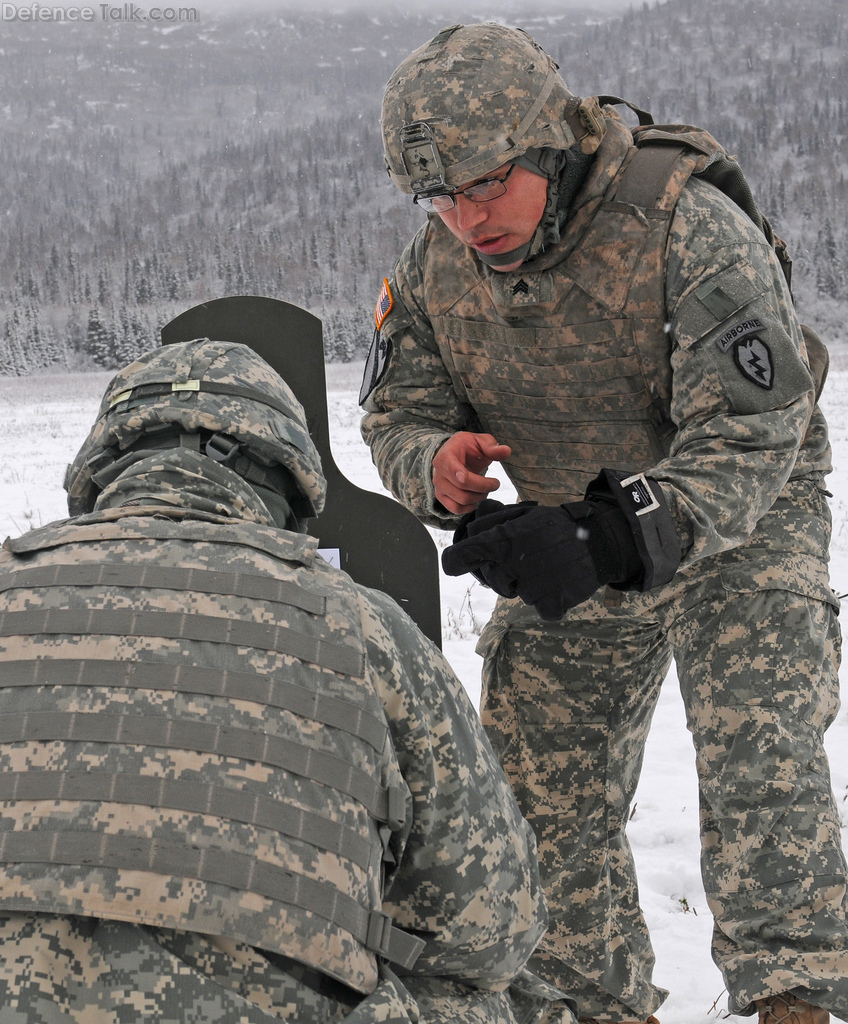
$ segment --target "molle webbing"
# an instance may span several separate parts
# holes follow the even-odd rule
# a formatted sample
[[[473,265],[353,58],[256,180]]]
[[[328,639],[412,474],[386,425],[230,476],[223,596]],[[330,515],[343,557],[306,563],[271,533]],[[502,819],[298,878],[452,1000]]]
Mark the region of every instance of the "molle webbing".
[[[350,676],[361,677],[365,668],[364,652],[358,647],[323,639],[274,623],[252,622],[223,617],[180,613],[90,609],[70,610],[50,609],[0,613],[0,636],[22,636],[72,634],[79,635],[106,635],[126,637],[148,637],[213,643],[283,652],[306,662]]]
[[[231,757],[275,767],[330,787],[355,799],[377,820],[398,828],[405,818],[405,794],[403,790],[383,787],[366,772],[336,756],[280,737],[245,729],[219,726],[193,721],[174,721],[170,719],[96,713],[35,712],[21,715],[0,716],[0,743],[65,741],[146,746],[176,750],[188,750],[225,758]]]
[[[117,563],[112,564],[88,564],[48,565],[19,570],[0,579],[0,592],[20,588],[42,588],[56,586],[78,587],[97,586],[139,587],[241,597],[291,605],[313,614],[325,615],[326,597],[307,590],[290,581],[274,579],[270,577],[202,569],[177,568],[154,565],[128,565]]]
[[[215,523],[120,519],[64,524],[6,544],[16,558],[0,578],[0,637],[0,695],[1,808],[6,825],[0,838],[0,909],[86,914],[89,885],[105,893],[101,916],[122,915],[135,871],[153,875],[132,910],[139,923],[162,927],[192,926],[282,954],[293,955],[366,993],[376,984],[378,955],[411,966],[423,943],[398,931],[381,908],[381,869],[390,835],[406,821],[408,791],[402,782],[379,697],[370,684],[358,593],[345,576],[335,580],[313,564],[315,542],[275,530]],[[33,749],[56,751],[45,765],[30,756]],[[270,902],[256,914],[245,911],[261,897]]]
[[[385,748],[388,726],[364,709],[342,699],[297,685],[284,678],[230,670],[142,661],[143,652],[136,652],[132,662],[117,662],[110,660],[59,658],[2,662],[0,688],[31,686],[80,686],[145,689],[196,694],[252,702],[289,711],[297,715],[341,730],[366,742],[379,754]]]
[[[229,523],[203,522],[186,518],[176,523],[172,520],[149,518],[135,522],[131,519],[120,519],[114,522],[86,522],[84,518],[52,527],[33,530],[16,538],[7,540],[3,545],[15,555],[24,555],[57,548],[70,543],[91,543],[136,540],[149,543],[156,540],[175,541],[183,543],[205,542],[255,550],[273,558],[305,564],[304,556],[312,560],[311,552],[303,547],[313,542],[310,538],[298,537],[297,542],[303,554],[293,553],[291,535],[278,529],[243,523],[236,529]]]
[[[150,872],[166,876],[187,877],[252,893],[314,913],[347,931],[368,949],[406,967],[411,967],[424,944],[421,940],[398,931],[383,911],[369,910],[329,884],[292,873],[279,866],[258,861],[250,854],[210,849],[194,849],[183,844],[174,845],[139,836],[62,831],[53,832],[0,832],[0,862],[24,864],[78,865],[92,863],[121,870]]]
[[[124,773],[111,773],[92,770],[83,772],[33,770],[24,772],[0,772],[0,801],[93,801],[164,808],[223,818],[256,827],[269,829],[348,859],[363,869],[368,869],[372,854],[372,846],[364,837],[338,823],[275,798],[207,784]]]

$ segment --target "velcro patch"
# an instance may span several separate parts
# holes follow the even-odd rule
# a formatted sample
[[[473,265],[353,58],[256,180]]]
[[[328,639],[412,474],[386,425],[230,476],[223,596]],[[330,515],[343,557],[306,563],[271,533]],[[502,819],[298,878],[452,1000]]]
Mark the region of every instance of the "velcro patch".
[[[388,279],[384,278],[382,287],[375,309],[375,319],[377,330],[380,330],[386,317],[391,310],[394,304],[393,297],[390,288]]]
[[[388,359],[389,347],[388,341],[382,337],[379,329],[375,329],[371,347],[367,356],[359,398],[360,406],[364,403],[379,382],[385,370]]]
[[[716,343],[723,352],[727,351],[733,343],[741,340],[751,335],[766,330],[765,326],[759,318],[753,317],[752,318],[739,322],[729,329],[716,339]]]
[[[734,352],[734,357],[737,365],[743,375],[759,387],[768,390],[772,389],[774,381],[774,367],[770,349],[759,337],[753,336],[744,341],[737,342]]]
[[[739,308],[739,304],[718,285],[715,280],[711,280],[700,286],[695,293],[700,302],[710,311],[717,321],[722,321],[735,313]]]

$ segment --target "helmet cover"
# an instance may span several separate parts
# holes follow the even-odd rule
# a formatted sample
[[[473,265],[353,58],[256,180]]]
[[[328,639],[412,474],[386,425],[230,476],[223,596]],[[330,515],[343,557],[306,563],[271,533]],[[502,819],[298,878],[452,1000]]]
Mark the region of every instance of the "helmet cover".
[[[443,193],[477,179],[533,149],[567,150],[576,143],[574,133],[564,118],[564,106],[574,98],[559,75],[557,64],[521,29],[490,23],[448,27],[405,59],[391,76],[385,91],[382,112],[382,126],[386,167],[393,181],[403,192],[424,196]]]
[[[144,436],[176,427],[189,434],[203,431],[227,435],[244,445],[252,455],[269,464],[284,466],[291,474],[312,516],[323,510],[327,487],[318,453],[310,437],[303,407],[277,372],[248,346],[205,338],[156,348],[117,373],[106,389],[95,424],[67,472],[65,480],[70,514],[76,516],[93,510],[99,489],[93,478],[92,463],[104,449],[124,450]]]

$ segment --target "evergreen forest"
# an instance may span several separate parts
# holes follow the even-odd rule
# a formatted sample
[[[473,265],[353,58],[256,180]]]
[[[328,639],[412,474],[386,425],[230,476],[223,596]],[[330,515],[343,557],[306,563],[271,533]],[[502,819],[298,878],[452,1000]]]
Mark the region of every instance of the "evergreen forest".
[[[686,122],[708,128],[738,158],[766,215],[788,244],[795,261],[793,284],[799,312],[832,346],[848,341],[842,311],[848,298],[848,26],[843,0],[744,0],[671,0],[634,6],[616,15],[511,6],[427,14],[350,7],[336,13],[285,6],[227,15],[198,8],[197,22],[0,22],[0,375],[26,375],[46,369],[116,368],[156,343],[160,326],[195,303],[227,294],[258,294],[287,299],[323,319],[327,357],[333,361],[360,360],[371,339],[374,305],[384,277],[423,216],[391,186],[382,166],[379,111],[383,83],[402,58],[448,23],[492,18],[523,26],[555,57],[574,93],[619,95],[651,111],[657,122]]]

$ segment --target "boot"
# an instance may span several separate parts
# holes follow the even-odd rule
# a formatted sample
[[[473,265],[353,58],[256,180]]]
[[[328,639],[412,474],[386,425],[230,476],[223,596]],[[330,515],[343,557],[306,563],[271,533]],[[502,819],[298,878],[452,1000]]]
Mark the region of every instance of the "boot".
[[[802,1000],[790,993],[785,993],[764,999],[757,1000],[755,1004],[759,1012],[759,1024],[829,1024],[830,1016],[827,1011]]]

